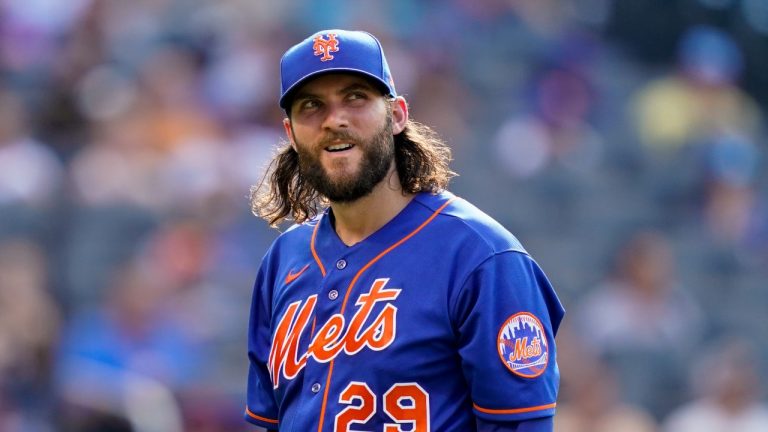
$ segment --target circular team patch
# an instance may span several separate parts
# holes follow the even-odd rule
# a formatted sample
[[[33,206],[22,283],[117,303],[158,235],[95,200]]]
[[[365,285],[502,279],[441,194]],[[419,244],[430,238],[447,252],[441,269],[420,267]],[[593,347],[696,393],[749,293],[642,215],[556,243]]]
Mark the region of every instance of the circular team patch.
[[[520,312],[509,317],[504,323],[499,331],[497,339],[498,351],[501,360],[508,369],[516,375],[527,378],[533,378],[539,376],[546,370],[549,358],[548,351],[548,344],[545,330],[540,321],[532,314],[528,312]]]

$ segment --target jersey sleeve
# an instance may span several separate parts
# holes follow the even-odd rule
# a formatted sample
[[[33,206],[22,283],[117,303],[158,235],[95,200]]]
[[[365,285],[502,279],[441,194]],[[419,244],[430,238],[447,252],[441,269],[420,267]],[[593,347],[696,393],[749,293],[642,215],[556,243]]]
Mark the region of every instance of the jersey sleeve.
[[[253,293],[248,334],[248,348],[249,368],[247,388],[247,402],[244,417],[248,422],[270,429],[278,429],[278,410],[267,365],[271,341],[270,332],[271,299],[269,283],[264,273],[264,265],[262,265],[256,280]]]
[[[515,422],[554,416],[559,383],[559,373],[556,360],[555,334],[565,312],[546,276],[529,255],[516,251],[507,251],[490,256],[470,273],[457,295],[452,310],[464,377],[469,384],[475,415],[485,422]]]

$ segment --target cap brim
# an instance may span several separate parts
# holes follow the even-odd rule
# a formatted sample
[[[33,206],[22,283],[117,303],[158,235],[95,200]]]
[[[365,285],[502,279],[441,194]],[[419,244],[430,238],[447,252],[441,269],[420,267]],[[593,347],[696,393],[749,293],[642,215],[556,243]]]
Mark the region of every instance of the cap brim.
[[[360,75],[370,79],[379,86],[383,94],[393,96],[388,84],[381,80],[378,76],[362,70],[353,68],[332,68],[312,72],[302,77],[284,92],[284,95],[280,98],[279,103],[280,107],[287,111],[290,111],[290,104],[296,91],[310,80],[319,76],[332,73],[348,73]]]

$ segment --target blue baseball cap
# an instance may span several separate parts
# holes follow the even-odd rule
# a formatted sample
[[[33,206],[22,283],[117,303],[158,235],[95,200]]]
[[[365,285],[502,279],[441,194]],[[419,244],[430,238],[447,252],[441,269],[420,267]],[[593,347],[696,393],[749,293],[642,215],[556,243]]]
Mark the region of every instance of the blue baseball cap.
[[[357,73],[372,79],[382,86],[383,93],[394,98],[396,93],[390,70],[380,43],[374,36],[366,32],[335,29],[319,31],[287,50],[281,60],[281,93],[279,103],[287,112],[290,108],[291,94],[309,79],[324,73],[337,72]]]

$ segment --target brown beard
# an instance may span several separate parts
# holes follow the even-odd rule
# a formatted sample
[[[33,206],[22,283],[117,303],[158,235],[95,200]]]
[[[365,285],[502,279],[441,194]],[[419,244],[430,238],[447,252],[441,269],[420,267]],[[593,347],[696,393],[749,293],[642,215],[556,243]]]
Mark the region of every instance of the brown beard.
[[[351,202],[368,195],[386,176],[394,159],[394,138],[392,132],[392,118],[390,113],[387,117],[384,125],[369,141],[362,143],[360,139],[346,132],[337,132],[330,134],[322,141],[329,143],[334,140],[340,140],[352,142],[361,147],[363,154],[360,168],[357,174],[353,176],[345,176],[335,181],[331,179],[318,158],[309,150],[297,142],[296,148],[299,156],[299,172],[306,182],[320,194],[332,202],[346,203]]]

